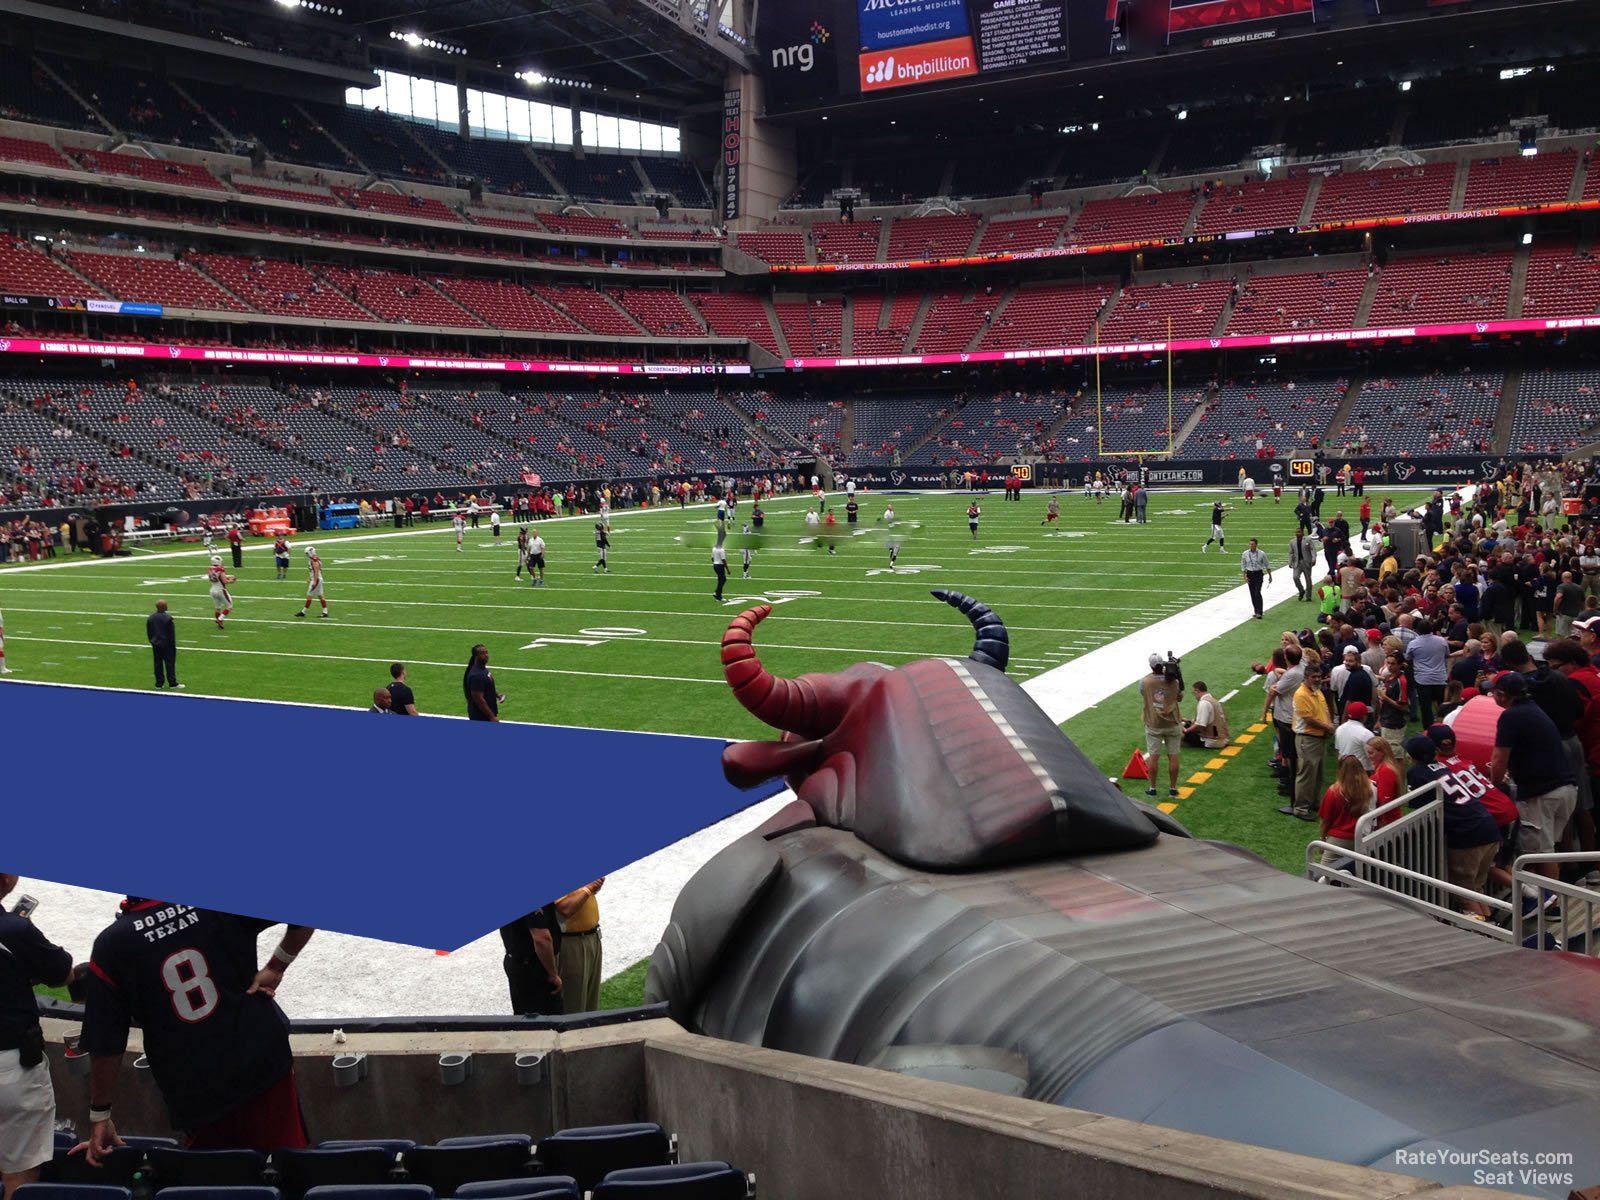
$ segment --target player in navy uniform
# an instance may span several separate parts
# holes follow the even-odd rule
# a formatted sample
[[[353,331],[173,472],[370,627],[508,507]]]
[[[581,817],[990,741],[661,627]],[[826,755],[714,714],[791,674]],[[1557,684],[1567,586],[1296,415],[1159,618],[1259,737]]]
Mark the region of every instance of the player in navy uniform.
[[[131,1024],[141,1027],[145,1053],[175,1129],[185,1131],[185,1145],[196,1149],[243,1148],[265,1152],[308,1145],[295,1082],[287,1019],[273,998],[283,974],[315,932],[310,928],[291,925],[266,965],[257,969],[257,936],[277,923],[129,896],[116,920],[96,938],[87,972],[81,1045],[91,1056],[89,1137],[79,1148],[95,1166],[121,1141],[110,1115]]]
[[[595,522],[595,541],[597,549],[597,560],[592,573],[610,573],[607,558],[609,546],[608,530],[605,520]]]
[[[1213,506],[1212,515],[1212,529],[1211,536],[1202,547],[1202,553],[1206,552],[1214,541],[1218,543],[1220,548],[1225,551],[1225,538],[1223,530],[1223,522],[1226,513],[1233,510],[1220,501],[1216,501]]]
[[[759,532],[763,529],[765,516],[764,511],[761,507],[758,500],[753,505],[751,515],[751,523],[755,531]]]
[[[847,525],[854,526],[858,523],[859,505],[852,493],[849,497],[846,504],[846,509]]]
[[[276,578],[280,580],[287,579],[290,562],[289,551],[289,544],[285,536],[280,534],[274,542],[273,552],[276,570]]]

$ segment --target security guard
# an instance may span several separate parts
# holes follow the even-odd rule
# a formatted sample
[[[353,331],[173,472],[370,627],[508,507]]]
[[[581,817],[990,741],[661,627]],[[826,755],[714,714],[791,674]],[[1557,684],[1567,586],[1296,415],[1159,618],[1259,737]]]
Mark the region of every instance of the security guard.
[[[0,1175],[5,1200],[10,1200],[17,1187],[38,1181],[41,1167],[52,1159],[54,1150],[55,1100],[33,990],[36,985],[66,986],[72,971],[71,954],[46,940],[27,914],[0,910]],[[19,876],[0,873],[0,900],[16,888]]]

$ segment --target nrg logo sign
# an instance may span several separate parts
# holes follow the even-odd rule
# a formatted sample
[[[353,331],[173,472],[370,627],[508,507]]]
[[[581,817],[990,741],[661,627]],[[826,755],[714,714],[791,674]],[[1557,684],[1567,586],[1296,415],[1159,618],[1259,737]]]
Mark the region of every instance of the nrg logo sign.
[[[775,47],[772,51],[772,64],[774,68],[797,66],[802,73],[811,71],[815,64],[815,50],[830,40],[831,34],[820,22],[812,21],[807,41],[788,47]]]

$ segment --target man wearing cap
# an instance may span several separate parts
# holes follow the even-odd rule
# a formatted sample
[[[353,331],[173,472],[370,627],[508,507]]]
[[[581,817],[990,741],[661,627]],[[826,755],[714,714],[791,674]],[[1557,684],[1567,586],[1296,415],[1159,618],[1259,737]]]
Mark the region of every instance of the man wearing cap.
[[[1307,821],[1317,820],[1324,789],[1326,740],[1335,732],[1327,701],[1322,691],[1323,678],[1320,665],[1307,665],[1303,681],[1293,696],[1293,726],[1297,765],[1292,806],[1280,807],[1279,812]]]
[[[1600,668],[1600,613],[1591,612],[1574,620],[1573,628],[1574,634],[1583,650],[1588,654],[1592,665]]]
[[[1250,538],[1247,550],[1241,555],[1241,573],[1249,591],[1255,619],[1263,619],[1262,584],[1264,575],[1267,583],[1271,583],[1271,571],[1266,553],[1259,549],[1258,539]]]
[[[1406,740],[1404,747],[1413,764],[1406,774],[1408,789],[1417,790],[1436,783],[1441,787],[1447,855],[1447,880],[1457,886],[1481,893],[1500,844],[1499,827],[1472,787],[1462,785],[1450,768],[1437,760],[1438,754],[1435,741],[1428,735],[1418,735]],[[1487,920],[1489,913],[1488,907],[1475,901],[1456,900],[1457,904],[1472,917]],[[1412,800],[1410,806],[1414,809],[1432,801],[1432,796],[1423,795]]]
[[[1516,800],[1521,822],[1520,850],[1524,853],[1552,853],[1573,813],[1577,797],[1576,780],[1554,721],[1532,700],[1526,676],[1511,669],[1494,678],[1493,697],[1501,709],[1488,773],[1492,783],[1502,786],[1509,775],[1516,785]],[[1555,879],[1559,871],[1554,863],[1534,864],[1534,871]]]
[[[1334,736],[1336,754],[1338,758],[1355,757],[1362,765],[1363,769],[1370,773],[1373,767],[1367,748],[1373,735],[1366,723],[1369,712],[1368,704],[1355,700],[1345,707],[1345,720],[1335,729]]]
[[[1360,653],[1360,660],[1375,676],[1382,670],[1387,656],[1382,644],[1384,633],[1378,628],[1365,629],[1366,648]]]
[[[1593,814],[1596,798],[1600,796],[1600,670],[1596,670],[1583,648],[1574,639],[1564,639],[1547,645],[1544,654],[1545,660],[1551,669],[1565,677],[1576,689],[1584,708],[1575,728],[1583,753],[1583,771],[1587,778],[1587,795],[1582,780],[1579,787],[1579,801],[1573,814],[1580,850],[1591,851],[1595,848],[1596,828]],[[1600,870],[1589,872],[1586,884],[1600,884]]]
[[[1178,680],[1168,677],[1165,658],[1157,652],[1149,656],[1150,673],[1140,682],[1143,705],[1143,722],[1146,738],[1146,766],[1149,784],[1146,795],[1153,797],[1157,794],[1157,764],[1161,755],[1166,754],[1169,779],[1169,796],[1175,798],[1178,794],[1179,759],[1183,728],[1178,708],[1183,688]]]

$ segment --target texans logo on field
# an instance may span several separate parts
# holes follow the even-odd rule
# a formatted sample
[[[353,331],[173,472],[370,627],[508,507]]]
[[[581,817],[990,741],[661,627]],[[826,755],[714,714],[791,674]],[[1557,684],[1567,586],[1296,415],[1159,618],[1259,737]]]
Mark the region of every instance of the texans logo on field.
[[[907,474],[903,471],[892,471],[889,476],[890,482],[896,486],[902,486],[907,482],[908,478]]]
[[[1412,478],[1416,473],[1417,469],[1412,463],[1401,463],[1395,469],[1395,474],[1398,479],[1402,481],[1406,481]]]

